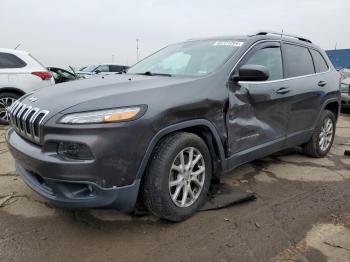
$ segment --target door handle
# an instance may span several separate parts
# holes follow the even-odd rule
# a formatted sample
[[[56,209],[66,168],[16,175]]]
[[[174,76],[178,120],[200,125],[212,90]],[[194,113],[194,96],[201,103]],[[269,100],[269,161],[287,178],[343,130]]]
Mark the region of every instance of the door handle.
[[[289,88],[287,87],[282,87],[280,88],[276,90],[275,89],[275,93],[280,94],[286,94],[290,92]]]
[[[326,81],[320,81],[318,84],[318,86],[322,87],[328,84],[327,83]]]

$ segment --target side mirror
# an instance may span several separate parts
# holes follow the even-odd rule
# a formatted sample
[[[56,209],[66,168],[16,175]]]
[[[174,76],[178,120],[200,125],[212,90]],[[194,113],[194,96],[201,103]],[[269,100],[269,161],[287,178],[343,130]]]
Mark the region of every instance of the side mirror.
[[[257,65],[243,65],[243,66],[239,68],[239,70],[238,75],[233,75],[232,80],[237,82],[240,81],[264,81],[268,80],[269,76],[269,71],[265,66]]]
[[[102,72],[100,70],[96,70],[95,73],[96,74],[98,74]]]

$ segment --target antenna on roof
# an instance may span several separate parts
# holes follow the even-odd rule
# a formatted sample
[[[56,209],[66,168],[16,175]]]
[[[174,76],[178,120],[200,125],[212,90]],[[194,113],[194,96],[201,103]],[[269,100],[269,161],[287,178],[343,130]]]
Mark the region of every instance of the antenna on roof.
[[[337,47],[338,43],[335,43],[335,48],[333,49],[337,50]]]
[[[283,38],[284,30],[282,27],[281,36],[281,40]]]
[[[140,39],[136,39],[136,48],[137,62],[139,62],[139,43]]]
[[[15,50],[22,44],[20,43],[13,49]]]

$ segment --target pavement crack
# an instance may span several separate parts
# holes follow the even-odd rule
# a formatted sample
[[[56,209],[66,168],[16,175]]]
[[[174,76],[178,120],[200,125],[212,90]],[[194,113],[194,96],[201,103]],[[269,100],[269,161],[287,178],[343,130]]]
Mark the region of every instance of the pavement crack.
[[[7,153],[8,153],[8,149],[4,149],[0,150],[0,155]]]
[[[1,174],[0,172],[0,177],[10,177],[17,176],[17,174],[15,173],[5,173]]]
[[[14,193],[12,193],[6,196],[1,198],[0,201],[0,208],[6,206],[9,202],[14,196]]]
[[[347,248],[340,245],[331,243],[332,242],[324,241],[323,243],[332,247],[337,248],[343,249],[349,252],[350,252],[350,249]]]

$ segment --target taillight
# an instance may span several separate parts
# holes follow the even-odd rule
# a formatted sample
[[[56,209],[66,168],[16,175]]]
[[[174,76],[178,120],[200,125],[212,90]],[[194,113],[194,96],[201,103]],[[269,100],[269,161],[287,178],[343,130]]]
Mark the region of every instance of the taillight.
[[[35,75],[39,77],[43,80],[47,80],[51,79],[52,76],[50,72],[32,72],[31,74]]]

